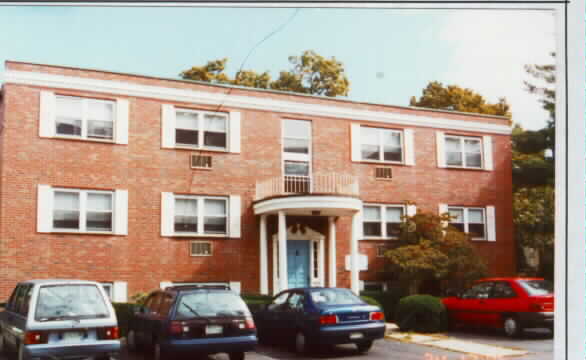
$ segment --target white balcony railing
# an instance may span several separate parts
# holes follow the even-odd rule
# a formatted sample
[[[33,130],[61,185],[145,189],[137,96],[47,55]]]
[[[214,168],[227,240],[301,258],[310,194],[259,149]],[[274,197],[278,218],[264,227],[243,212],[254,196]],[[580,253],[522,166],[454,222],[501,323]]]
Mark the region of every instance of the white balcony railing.
[[[359,196],[359,190],[358,180],[355,176],[344,174],[330,173],[328,174],[315,174],[311,176],[281,176],[261,181],[257,181],[256,186],[256,195],[255,199],[258,200],[276,196],[282,196],[294,194],[329,194]]]

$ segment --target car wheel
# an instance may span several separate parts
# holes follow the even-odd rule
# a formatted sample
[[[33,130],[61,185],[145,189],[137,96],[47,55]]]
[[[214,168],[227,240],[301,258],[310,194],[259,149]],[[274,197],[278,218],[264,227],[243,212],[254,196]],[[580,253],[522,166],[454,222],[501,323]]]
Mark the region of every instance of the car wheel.
[[[369,351],[372,347],[373,343],[373,341],[364,341],[366,342],[361,342],[356,344],[357,348],[360,353],[365,353]]]
[[[136,342],[136,335],[134,331],[135,330],[129,330],[126,338],[126,342],[127,348],[129,352],[136,352],[138,349]]]
[[[523,331],[522,325],[518,319],[515,317],[509,315],[504,318],[503,325],[503,329],[506,335],[510,337],[517,337],[521,335]]]
[[[295,352],[298,354],[306,354],[308,351],[308,346],[306,337],[304,333],[300,331],[296,333],[295,340]]]
[[[245,358],[245,353],[243,352],[233,352],[228,354],[230,360],[244,360]]]

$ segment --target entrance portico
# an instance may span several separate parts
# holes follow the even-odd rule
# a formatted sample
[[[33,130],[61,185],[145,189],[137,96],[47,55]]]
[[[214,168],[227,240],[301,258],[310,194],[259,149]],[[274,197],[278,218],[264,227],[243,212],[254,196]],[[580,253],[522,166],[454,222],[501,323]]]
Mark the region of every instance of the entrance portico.
[[[309,275],[307,282],[309,286],[326,286],[335,287],[337,283],[336,274],[337,270],[336,251],[336,218],[344,216],[352,216],[352,229],[350,239],[350,257],[351,287],[355,294],[359,292],[358,242],[362,228],[361,214],[362,200],[352,196],[312,195],[298,195],[272,198],[256,202],[254,206],[255,215],[260,215],[260,294],[269,294],[268,240],[267,219],[268,215],[277,215],[277,232],[272,239],[273,249],[273,294],[303,283],[303,278],[295,278],[294,284],[290,284],[289,270],[300,272],[301,277]],[[326,285],[325,272],[325,246],[326,236],[307,227],[303,232],[297,224],[287,224],[287,215],[294,216],[318,216],[327,217],[328,227],[328,280]],[[309,267],[304,271],[303,259],[294,259],[298,263],[294,267],[288,266],[288,241],[309,241]],[[299,243],[295,251],[304,256],[304,245]]]

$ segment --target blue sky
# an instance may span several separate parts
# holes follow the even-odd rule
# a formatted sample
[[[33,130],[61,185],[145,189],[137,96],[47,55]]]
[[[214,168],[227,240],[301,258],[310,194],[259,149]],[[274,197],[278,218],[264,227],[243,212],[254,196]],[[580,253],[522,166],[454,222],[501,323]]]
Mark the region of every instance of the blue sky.
[[[334,56],[343,63],[351,84],[349,99],[397,105],[407,105],[412,94],[418,96],[429,81],[436,80],[474,89],[493,102],[503,95],[512,104],[514,121],[533,129],[543,127],[548,116],[539,108],[537,99],[523,92],[524,63],[549,63],[548,53],[554,51],[553,16],[542,12],[514,11],[464,11],[376,9],[300,9],[295,17],[280,31],[258,46],[245,63],[243,68],[270,72],[275,79],[280,70],[289,69],[288,56],[299,55],[305,50],[311,49],[326,57]],[[180,72],[194,65],[201,65],[212,59],[229,58],[228,73],[233,74],[253,47],[265,37],[290,19],[296,9],[169,7],[1,7],[0,61],[16,60],[177,78]]]

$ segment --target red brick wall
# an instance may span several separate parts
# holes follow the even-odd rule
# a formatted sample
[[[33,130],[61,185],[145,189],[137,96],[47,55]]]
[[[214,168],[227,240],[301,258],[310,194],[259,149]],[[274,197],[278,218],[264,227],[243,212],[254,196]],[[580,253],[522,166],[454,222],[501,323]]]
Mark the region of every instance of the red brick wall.
[[[393,181],[376,181],[373,175],[375,165],[351,163],[350,158],[350,124],[349,120],[241,109],[242,115],[242,146],[240,154],[213,152],[213,170],[192,170],[189,166],[190,150],[161,149],[161,103],[173,103],[144,98],[130,98],[129,145],[108,144],[38,137],[40,87],[4,84],[4,105],[5,128],[0,139],[0,194],[0,300],[8,295],[17,281],[33,278],[64,277],[111,281],[115,280],[128,281],[128,295],[158,287],[160,281],[241,281],[243,292],[256,292],[259,288],[259,222],[252,209],[256,181],[281,175],[280,118],[312,119],[314,172],[352,173],[360,177],[361,199],[366,202],[395,203],[405,200],[415,201],[419,209],[437,212],[439,203],[496,207],[497,242],[491,243],[475,243],[490,263],[493,275],[510,275],[515,271],[511,200],[511,156],[509,136],[492,135],[496,171],[437,169],[435,150],[435,129],[415,127],[416,166],[393,166]],[[36,232],[37,184],[78,188],[107,189],[127,189],[129,198],[128,236],[68,234],[42,234]],[[189,257],[189,239],[160,237],[160,212],[161,192],[225,195],[238,194],[243,197],[242,239],[205,239],[212,241],[214,257]],[[8,62],[7,69],[44,72],[222,93],[226,88],[127,75]],[[232,94],[256,96],[365,109],[390,111],[436,117],[504,124],[506,120],[347,102],[336,100],[235,89]],[[338,285],[349,286],[350,273],[344,270],[344,256],[349,253],[351,218],[347,216],[337,220],[337,241]],[[383,241],[362,241],[359,249],[374,260],[375,245]],[[121,98],[107,94],[54,89],[59,94]],[[314,229],[327,235],[326,218],[308,220]],[[368,272],[361,273],[362,280],[376,276],[375,263],[371,263]],[[194,104],[174,103],[179,106],[207,110],[217,108]],[[276,230],[275,219],[271,217],[269,236]]]

